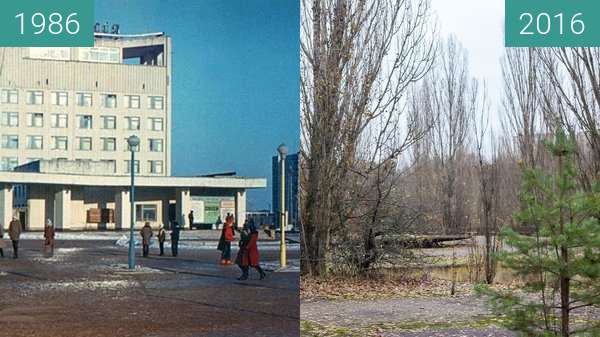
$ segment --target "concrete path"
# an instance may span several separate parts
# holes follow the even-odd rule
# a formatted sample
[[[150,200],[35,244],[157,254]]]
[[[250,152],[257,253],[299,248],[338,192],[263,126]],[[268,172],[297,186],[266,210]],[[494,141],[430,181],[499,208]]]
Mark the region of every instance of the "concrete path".
[[[383,331],[377,336],[394,337],[462,337],[466,336],[479,337],[493,336],[504,337],[514,337],[513,333],[494,326],[488,326],[488,322],[493,316],[481,299],[472,296],[456,298],[405,298],[364,301],[346,300],[327,301],[323,300],[301,302],[301,319],[306,322],[312,322],[322,326],[330,327],[348,328],[357,331]],[[309,333],[305,337],[312,337]]]

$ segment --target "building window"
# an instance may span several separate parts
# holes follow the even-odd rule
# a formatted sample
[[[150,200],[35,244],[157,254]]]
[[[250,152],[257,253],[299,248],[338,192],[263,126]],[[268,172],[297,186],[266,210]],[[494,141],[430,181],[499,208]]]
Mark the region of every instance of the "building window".
[[[68,150],[68,137],[64,136],[55,136],[53,137],[52,138],[52,149],[55,150]]]
[[[66,114],[52,114],[51,117],[51,123],[53,128],[67,128],[68,126],[68,115]]]
[[[109,171],[116,172],[116,161],[114,160],[100,160],[100,162],[104,163],[109,167]]]
[[[127,108],[134,109],[139,109],[140,107],[140,96],[136,95],[126,95],[125,98],[125,105]]]
[[[81,107],[91,107],[92,105],[92,94],[90,93],[78,93],[76,94],[77,100],[77,105]]]
[[[4,171],[9,171],[14,169],[14,168],[18,166],[18,158],[16,157],[2,157],[1,164],[1,169]]]
[[[127,126],[127,130],[140,130],[140,118],[138,117],[125,117]]]
[[[163,140],[161,139],[149,139],[149,150],[152,152],[163,152]]]
[[[102,107],[107,108],[116,108],[117,106],[117,96],[114,94],[106,94],[102,95]]]
[[[37,136],[27,136],[27,148],[33,150],[39,150],[43,149],[43,136],[35,135]]]
[[[43,127],[43,113],[28,113],[28,117],[27,126],[30,127]]]
[[[1,125],[4,127],[18,127],[18,125],[19,117],[18,112],[2,112],[2,116]]]
[[[126,152],[130,152],[131,150],[131,149],[128,142],[128,138],[125,138],[125,143],[126,147],[125,145]],[[141,144],[137,145],[134,149],[133,148],[134,152],[139,152],[141,147]]]
[[[114,116],[101,116],[102,120],[102,128],[105,129],[116,129],[116,117]]]
[[[150,96],[149,98],[148,96],[149,104],[149,109],[156,110],[163,110],[164,108],[164,98],[161,96]]]
[[[80,115],[78,116],[79,120],[79,128],[82,129],[92,129],[92,116],[90,115]]]
[[[77,137],[78,139],[79,146],[78,150],[83,151],[91,151],[92,149],[92,138],[90,137]]]
[[[163,118],[149,118],[149,130],[156,131],[163,131]]]
[[[58,106],[67,106],[68,104],[68,93],[66,92],[52,92],[52,104]]]
[[[137,174],[139,174],[140,170],[139,160],[135,160],[134,163],[134,172]],[[125,169],[126,173],[131,173],[130,169],[131,163],[131,161],[129,160],[125,160]]]
[[[5,104],[18,104],[18,90],[16,89],[2,89],[0,92],[0,103]]]
[[[5,149],[18,149],[19,146],[18,135],[2,135],[2,148]]]
[[[148,204],[143,204],[141,205],[136,205],[136,221],[139,222],[144,222],[146,221],[155,222],[157,218],[157,207],[156,205]]]
[[[103,151],[115,151],[116,149],[116,138],[101,138],[103,146]]]
[[[162,174],[163,172],[163,161],[148,161],[149,167],[149,173],[154,174]]]
[[[27,94],[27,104],[30,105],[41,105],[43,104],[43,100],[44,94],[42,91],[28,91]]]

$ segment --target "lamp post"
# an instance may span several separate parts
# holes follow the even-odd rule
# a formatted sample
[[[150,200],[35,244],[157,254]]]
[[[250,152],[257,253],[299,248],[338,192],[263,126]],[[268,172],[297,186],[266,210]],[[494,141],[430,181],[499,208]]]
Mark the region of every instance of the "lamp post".
[[[129,269],[135,269],[135,251],[134,240],[135,210],[135,155],[135,151],[141,140],[136,136],[132,134],[127,140],[131,154],[130,169],[131,178],[130,193],[130,237],[129,244],[128,261]]]
[[[280,227],[280,267],[285,268],[287,263],[286,254],[286,244],[285,239],[286,219],[285,196],[285,161],[288,151],[287,147],[283,143],[278,147],[280,166],[280,205],[279,209]]]

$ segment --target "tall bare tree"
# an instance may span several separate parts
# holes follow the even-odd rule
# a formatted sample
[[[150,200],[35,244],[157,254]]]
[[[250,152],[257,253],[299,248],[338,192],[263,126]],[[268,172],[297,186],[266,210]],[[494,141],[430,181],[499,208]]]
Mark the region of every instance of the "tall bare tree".
[[[543,63],[544,74],[550,81],[552,90],[551,94],[555,97],[555,107],[560,118],[556,118],[563,127],[576,134],[582,134],[584,137],[578,137],[579,141],[577,155],[579,165],[583,168],[580,181],[587,190],[591,189],[592,182],[597,180],[600,176],[600,130],[598,129],[600,121],[600,48],[587,48],[555,48],[539,50],[538,54]]]
[[[458,180],[459,161],[466,151],[469,138],[469,130],[470,124],[474,117],[479,98],[478,82],[469,78],[466,52],[457,40],[451,36],[447,41],[441,51],[438,63],[427,79],[429,90],[429,107],[436,119],[433,129],[432,139],[434,160],[441,175],[441,186],[442,223],[443,229],[448,233],[464,232],[467,224],[464,223],[465,215],[465,207],[462,187]]]
[[[346,202],[351,196],[353,183],[349,183],[349,175],[360,160],[361,138],[369,128],[378,128],[383,140],[389,140],[374,157],[376,165],[368,165],[371,169],[385,167],[402,152],[404,142],[398,142],[397,137],[387,136],[399,131],[394,127],[385,127],[388,120],[393,126],[403,109],[404,95],[408,86],[422,78],[430,68],[435,52],[429,0],[302,0],[301,60],[302,154],[304,174],[301,182],[303,217],[303,271],[318,275],[326,274],[328,254],[334,228],[344,228],[347,217]],[[408,138],[413,132],[405,130]],[[373,125],[374,121],[380,122],[378,127]]]

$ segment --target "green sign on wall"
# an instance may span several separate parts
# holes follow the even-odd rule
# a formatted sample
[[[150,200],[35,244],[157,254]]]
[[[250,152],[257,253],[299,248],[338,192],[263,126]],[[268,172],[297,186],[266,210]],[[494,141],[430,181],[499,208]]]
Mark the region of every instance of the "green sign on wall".
[[[600,46],[600,1],[595,0],[505,0],[505,47],[595,47]]]
[[[93,47],[94,41],[94,0],[18,0],[16,1],[2,1],[0,12],[0,47]]]

